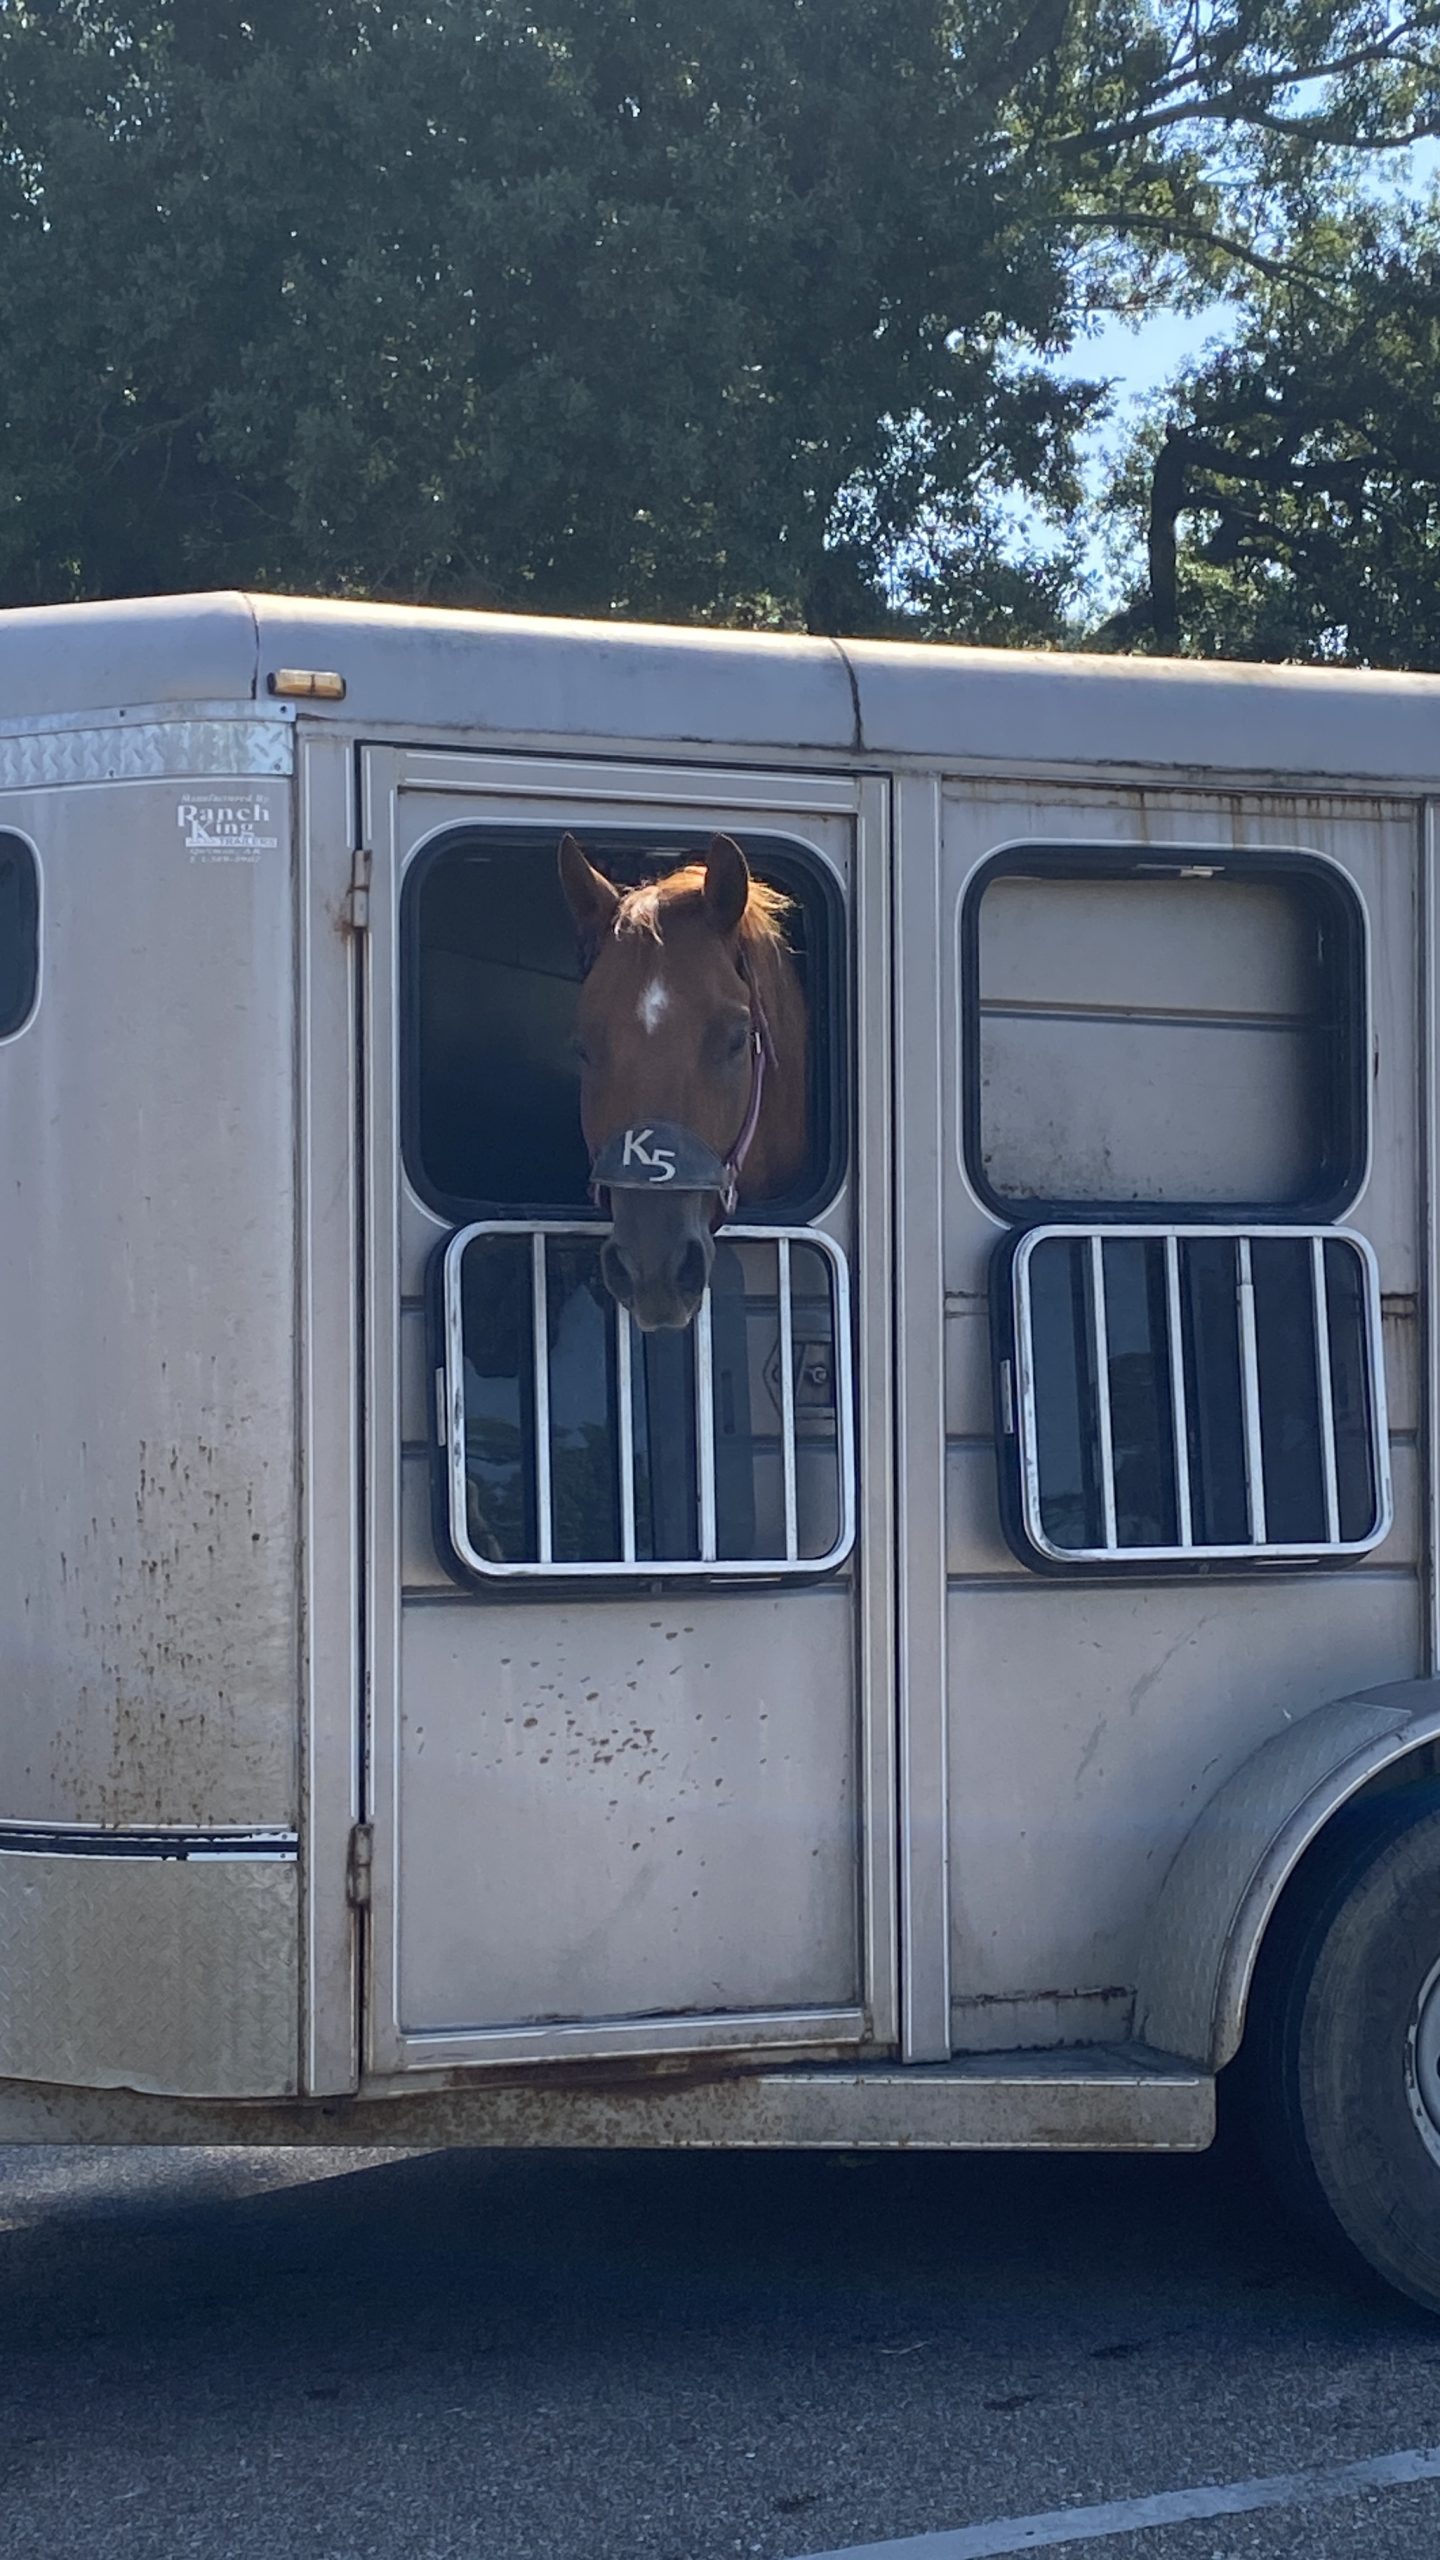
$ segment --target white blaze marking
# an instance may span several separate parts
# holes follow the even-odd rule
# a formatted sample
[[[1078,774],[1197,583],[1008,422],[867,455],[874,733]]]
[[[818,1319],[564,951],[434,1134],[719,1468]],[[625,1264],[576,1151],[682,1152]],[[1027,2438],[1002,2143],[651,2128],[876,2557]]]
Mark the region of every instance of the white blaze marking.
[[[668,990],[662,981],[656,977],[647,985],[640,998],[638,1006],[638,1017],[647,1033],[653,1033],[668,1010],[670,999]]]
[[[1310,2507],[1440,2478],[1440,2448],[1430,2447],[1269,2477],[1121,2500],[1102,2506],[1079,2507],[861,2545],[813,2556],[810,2560],[998,2560],[1033,2550],[1061,2550],[1077,2544],[1198,2521],[1279,2509]]]

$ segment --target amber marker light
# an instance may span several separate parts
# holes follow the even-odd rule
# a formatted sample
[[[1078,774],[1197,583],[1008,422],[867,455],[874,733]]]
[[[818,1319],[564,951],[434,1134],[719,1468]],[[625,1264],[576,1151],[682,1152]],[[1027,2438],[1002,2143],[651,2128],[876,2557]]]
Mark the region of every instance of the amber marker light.
[[[273,697],[281,697],[338,701],[345,699],[346,681],[338,672],[295,668],[280,668],[269,673],[267,680],[268,693]]]

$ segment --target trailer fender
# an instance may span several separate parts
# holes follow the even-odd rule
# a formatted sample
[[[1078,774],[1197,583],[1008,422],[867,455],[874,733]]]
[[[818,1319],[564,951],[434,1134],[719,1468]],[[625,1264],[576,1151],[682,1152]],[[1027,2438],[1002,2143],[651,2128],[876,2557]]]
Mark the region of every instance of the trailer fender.
[[[1423,1744],[1440,1739],[1440,1678],[1386,1684],[1322,1706],[1272,1737],[1222,1785],[1198,1816],[1165,1877],[1154,1913],[1137,1987],[1136,2032],[1146,2044],[1218,2071],[1238,2051],[1256,1956],[1270,1918],[1298,1861],[1339,1810],[1372,1780]]]

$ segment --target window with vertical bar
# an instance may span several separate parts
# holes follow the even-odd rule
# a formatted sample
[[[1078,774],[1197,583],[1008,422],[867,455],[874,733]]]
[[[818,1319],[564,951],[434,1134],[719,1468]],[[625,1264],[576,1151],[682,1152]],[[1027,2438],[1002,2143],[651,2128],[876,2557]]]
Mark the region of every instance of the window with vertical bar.
[[[1041,1567],[1190,1568],[1267,1559],[1300,1562],[1364,1554],[1387,1534],[1390,1502],[1378,1273],[1364,1238],[1329,1228],[1109,1226],[1034,1228],[1003,1248],[996,1279],[1000,1366],[1002,1509],[1010,1542],[1024,1561]]]
[[[484,1585],[548,1580],[767,1579],[825,1574],[845,1559],[854,1536],[854,1464],[847,1271],[841,1250],[816,1230],[727,1227],[718,1241],[710,1288],[686,1331],[643,1335],[604,1289],[598,1263],[603,1234],[592,1224],[485,1222],[460,1230],[441,1252],[436,1296],[437,1524],[452,1567]]]

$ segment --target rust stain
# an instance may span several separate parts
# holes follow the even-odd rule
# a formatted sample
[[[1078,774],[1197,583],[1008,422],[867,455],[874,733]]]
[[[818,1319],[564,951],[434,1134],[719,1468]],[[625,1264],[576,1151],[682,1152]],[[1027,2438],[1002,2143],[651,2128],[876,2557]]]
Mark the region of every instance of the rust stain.
[[[290,1817],[294,1799],[295,1710],[298,1688],[294,1537],[278,1529],[289,1517],[288,1493],[241,1478],[218,1426],[183,1442],[137,1444],[133,1500],[124,1517],[91,1515],[79,1554],[59,1559],[65,1611],[60,1659],[66,1684],[48,1749],[51,1792],[63,1818],[114,1825]]]

